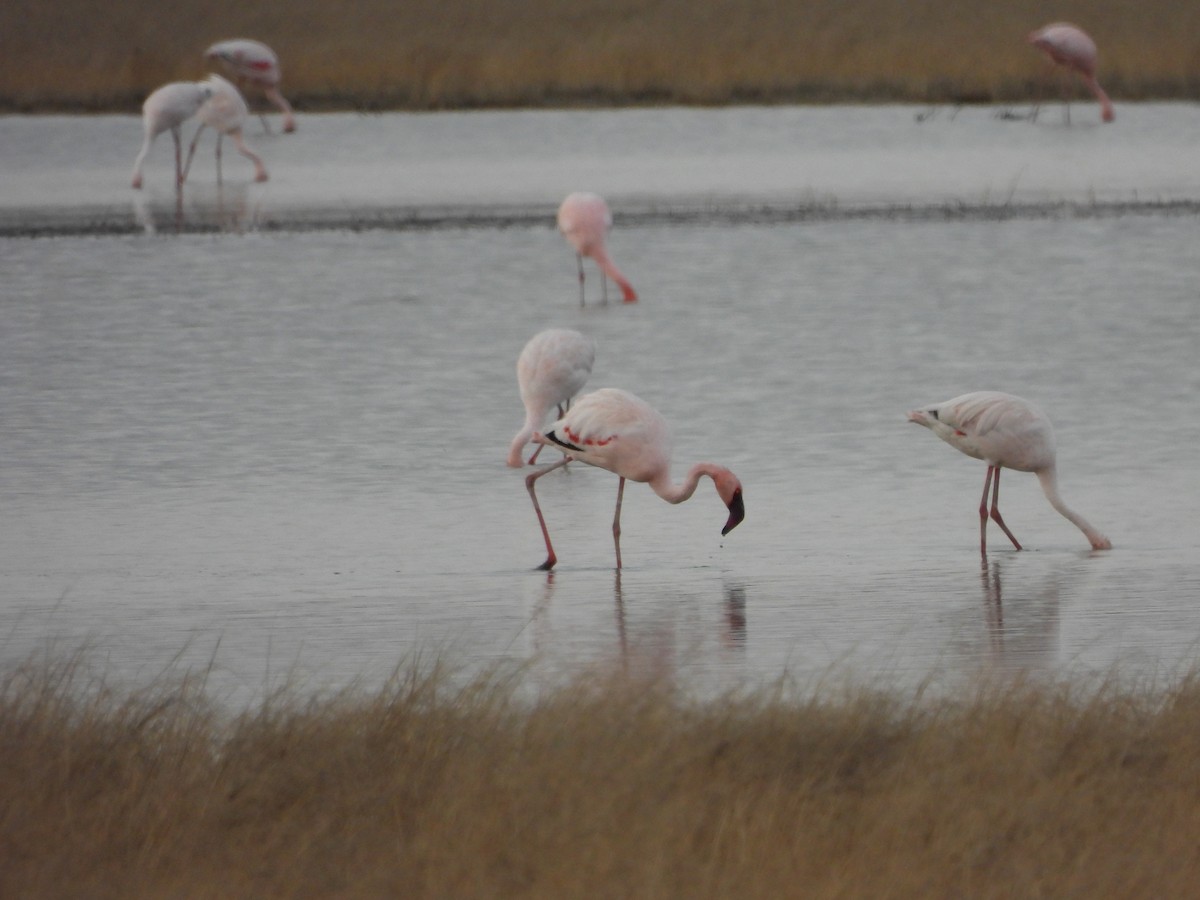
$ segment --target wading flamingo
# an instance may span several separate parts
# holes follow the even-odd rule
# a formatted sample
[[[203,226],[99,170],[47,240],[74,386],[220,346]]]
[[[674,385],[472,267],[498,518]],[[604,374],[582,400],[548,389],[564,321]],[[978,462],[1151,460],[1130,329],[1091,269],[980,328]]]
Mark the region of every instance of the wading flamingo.
[[[1028,37],[1029,42],[1044,53],[1053,63],[1078,74],[1100,103],[1103,122],[1111,122],[1115,119],[1111,100],[1096,80],[1097,48],[1091,37],[1081,29],[1069,23],[1053,23],[1031,33]],[[1066,114],[1069,123],[1069,103]]]
[[[244,39],[230,39],[213,44],[205,52],[205,59],[219,61],[244,87],[251,86],[260,91],[283,112],[283,131],[292,133],[295,129],[293,110],[278,88],[281,78],[281,71],[277,55],[270,47],[256,40]],[[263,117],[264,127],[267,120]]]
[[[621,288],[624,302],[635,302],[638,298],[632,286],[614,264],[606,249],[607,235],[612,226],[612,216],[606,202],[596,194],[576,191],[564,199],[557,213],[557,226],[577,253],[581,306],[584,305],[584,280],[583,257],[590,257],[601,270],[603,300],[607,302],[607,277],[613,279]]]
[[[648,483],[657,495],[675,505],[693,496],[701,476],[707,475],[713,480],[718,494],[729,510],[729,516],[721,532],[724,536],[744,519],[744,508],[741,482],[725,467],[707,462],[696,463],[680,483],[672,483],[670,476],[670,439],[667,424],[658,412],[641,399],[623,390],[607,388],[584,395],[545,435],[534,433],[533,441],[563,450],[565,458],[528,475],[526,483],[546,544],[547,560],[538,568],[549,571],[558,561],[533,487],[538,478],[575,460],[608,470],[620,476],[612,529],[618,570],[622,567],[620,544],[620,516],[625,480]]]
[[[990,514],[1019,551],[1022,547],[1004,522],[998,509],[998,492],[1001,467],[1037,474],[1044,493],[1052,506],[1082,531],[1096,551],[1111,549],[1111,542],[1065,505],[1059,495],[1057,486],[1055,441],[1050,421],[1034,404],[1015,396],[1000,392],[982,391],[965,394],[947,401],[908,412],[908,420],[926,427],[964,454],[988,463],[980,509],[980,551],[985,555],[989,489],[992,495]]]
[[[536,430],[541,428],[551,410],[557,407],[559,417],[563,415],[571,400],[582,388],[590,376],[594,362],[595,346],[592,339],[575,330],[555,328],[542,331],[529,340],[520,354],[517,363],[518,386],[526,414],[524,425],[511,442],[507,463],[511,467],[522,467],[522,452]],[[540,443],[528,462],[533,465],[542,447]]]
[[[196,113],[201,122],[191,143],[182,177],[186,179],[201,133],[206,125],[212,127],[217,133],[216,153],[217,181],[221,183],[221,150],[223,137],[228,135],[240,152],[255,165],[255,182],[265,182],[269,177],[261,158],[246,146],[243,137],[243,125],[248,114],[248,107],[243,97],[234,85],[220,75],[212,74],[208,80],[212,94]]]
[[[206,83],[177,82],[167,84],[157,89],[148,96],[143,105],[144,141],[134,164],[131,184],[133,188],[140,189],[143,184],[143,166],[153,141],[163,131],[170,130],[175,144],[175,170],[177,187],[182,186],[185,175],[182,163],[181,140],[181,127],[184,122],[196,114],[200,108],[212,95],[212,86]]]

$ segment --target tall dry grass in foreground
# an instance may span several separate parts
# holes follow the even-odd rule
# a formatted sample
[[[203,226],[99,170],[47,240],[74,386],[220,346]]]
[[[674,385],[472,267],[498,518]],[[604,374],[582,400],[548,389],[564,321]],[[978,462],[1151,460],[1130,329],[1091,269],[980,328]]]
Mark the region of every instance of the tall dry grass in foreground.
[[[444,675],[402,672],[382,691],[307,701],[278,696],[236,719],[219,714],[189,681],[123,696],[81,677],[74,663],[21,670],[6,676],[0,691],[0,893],[7,897],[781,897],[1184,897],[1200,883],[1200,679],[1160,693],[1023,684],[979,689],[963,699],[905,699],[867,692],[789,698],[769,691],[703,703],[686,702],[668,686],[594,677],[532,701],[519,699],[511,681],[493,677],[456,689]]]
[[[364,109],[577,104],[783,102],[866,100],[1019,100],[1046,93],[1046,64],[1024,43],[1028,31],[1054,20],[1074,20],[1092,33],[1101,47],[1101,80],[1116,100],[1152,97],[1200,97],[1200,6],[1168,0],[1011,0],[1003,3],[948,0],[407,0],[236,2],[232,0],[120,0],[51,0],[41,3],[0,3],[0,109],[136,110],[148,92],[166,81],[201,77],[207,70],[201,53],[215,39],[254,36],[274,46],[283,59],[286,93],[300,109]]]

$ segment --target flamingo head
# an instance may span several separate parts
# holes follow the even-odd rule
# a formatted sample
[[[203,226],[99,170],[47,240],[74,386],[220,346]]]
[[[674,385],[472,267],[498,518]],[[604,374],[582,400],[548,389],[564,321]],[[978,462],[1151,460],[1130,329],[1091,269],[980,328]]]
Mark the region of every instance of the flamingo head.
[[[720,469],[713,473],[713,478],[718,494],[729,510],[729,516],[721,532],[723,536],[727,534],[743,521],[745,514],[742,485],[737,477],[727,469]]]
[[[955,429],[942,420],[937,406],[928,408],[911,410],[907,413],[907,421],[927,427],[944,440],[955,443],[950,437],[957,433]]]

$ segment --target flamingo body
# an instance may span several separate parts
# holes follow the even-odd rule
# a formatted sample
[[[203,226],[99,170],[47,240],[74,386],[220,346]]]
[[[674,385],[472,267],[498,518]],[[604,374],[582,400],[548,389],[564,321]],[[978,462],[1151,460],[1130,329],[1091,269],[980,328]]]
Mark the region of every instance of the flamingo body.
[[[292,108],[280,92],[281,70],[277,55],[269,46],[255,40],[241,38],[222,41],[211,45],[205,52],[206,59],[218,61],[237,79],[262,91],[266,97],[282,111],[284,116],[283,130],[290,133],[296,129]]]
[[[571,329],[547,329],[537,334],[526,344],[518,358],[517,372],[520,395],[527,414],[524,424],[511,443],[507,464],[512,467],[521,467],[522,452],[536,430],[541,428],[551,410],[557,407],[561,416],[569,402],[583,387],[591,373],[595,355],[595,345],[591,338]],[[536,450],[529,463],[536,459]]]
[[[234,85],[220,75],[211,74],[207,82],[211,89],[211,95],[196,112],[201,123],[191,143],[184,171],[185,180],[201,133],[205,126],[212,127],[218,134],[216,151],[218,180],[220,180],[221,142],[224,136],[229,136],[239,151],[255,165],[255,181],[262,182],[268,180],[268,174],[262,159],[246,145],[243,135],[243,125],[249,113],[245,99]]]
[[[735,475],[724,467],[706,461],[693,465],[681,482],[675,483],[670,478],[671,444],[668,426],[660,414],[643,400],[623,390],[606,388],[585,395],[544,434],[534,433],[534,442],[562,450],[566,456],[563,460],[530,474],[526,481],[547,547],[547,560],[540,568],[548,570],[558,561],[533,487],[537,479],[573,459],[610,471],[619,476],[618,495],[613,524],[617,568],[621,569],[620,530],[620,509],[626,480],[649,484],[656,494],[671,504],[681,503],[692,496],[702,475],[710,477],[729,514],[721,533],[725,535],[745,519],[742,485]]]
[[[584,302],[584,275],[582,259],[586,257],[592,259],[602,272],[602,286],[607,300],[605,278],[611,278],[621,288],[624,302],[635,302],[638,298],[635,290],[608,255],[607,238],[612,226],[612,214],[603,198],[593,193],[576,192],[567,196],[560,205],[557,215],[557,226],[577,253],[581,306]]]
[[[1060,22],[1048,25],[1031,33],[1027,40],[1046,55],[1051,62],[1077,74],[1101,104],[1103,122],[1112,122],[1115,117],[1110,99],[1100,86],[1096,78],[1098,52],[1095,42],[1086,32],[1072,24]]]
[[[964,454],[989,464],[980,508],[981,528],[981,552],[986,553],[987,505],[989,490],[992,494],[991,517],[1002,529],[1018,551],[1022,547],[1003,521],[998,509],[998,488],[1000,468],[1035,473],[1050,504],[1085,534],[1094,549],[1110,549],[1112,543],[1062,502],[1057,488],[1055,439],[1050,421],[1040,409],[1028,401],[1010,394],[992,391],[982,391],[965,394],[946,401],[908,412],[909,421],[926,427]]]
[[[164,131],[171,131],[175,145],[176,169],[176,185],[182,185],[184,178],[181,150],[181,128],[183,123],[195,115],[201,107],[212,95],[212,85],[189,82],[175,82],[161,86],[150,94],[144,102],[142,110],[144,137],[142,145],[134,165],[131,182],[132,188],[139,189],[143,186],[143,169],[145,160],[156,137]]]

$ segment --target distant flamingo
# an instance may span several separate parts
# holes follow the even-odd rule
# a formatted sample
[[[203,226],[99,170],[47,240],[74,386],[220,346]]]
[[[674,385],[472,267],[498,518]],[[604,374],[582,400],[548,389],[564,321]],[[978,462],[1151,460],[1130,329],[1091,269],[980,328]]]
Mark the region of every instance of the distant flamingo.
[[[221,180],[221,148],[223,136],[228,135],[242,154],[252,161],[255,167],[255,182],[268,181],[268,174],[261,158],[247,147],[243,138],[243,124],[248,114],[248,107],[243,97],[234,85],[219,75],[211,74],[208,80],[213,95],[198,109],[197,116],[201,122],[191,143],[182,177],[186,179],[201,133],[207,124],[217,132],[216,156],[218,184]]]
[[[606,244],[608,233],[612,226],[612,217],[606,202],[599,196],[592,193],[576,192],[567,196],[560,206],[557,216],[558,227],[577,253],[581,306],[584,305],[584,281],[583,258],[588,257],[594,260],[601,271],[604,302],[608,302],[605,276],[612,278],[621,287],[624,302],[635,302],[638,298],[632,286],[617,268],[608,254]]]
[[[741,483],[729,469],[707,462],[696,463],[681,482],[675,485],[670,478],[670,439],[667,424],[658,412],[641,399],[625,391],[608,388],[585,394],[545,435],[534,433],[533,441],[563,450],[567,457],[527,476],[526,483],[543,533],[548,555],[540,569],[549,571],[558,561],[533,487],[537,479],[575,459],[610,471],[620,476],[612,530],[618,571],[622,566],[620,544],[620,516],[625,480],[648,483],[657,495],[674,505],[692,497],[701,476],[709,476],[730,513],[721,533],[725,535],[744,519],[744,508]]]
[[[570,401],[583,387],[591,373],[595,354],[594,341],[577,331],[568,329],[547,329],[537,334],[525,345],[517,361],[518,386],[526,412],[525,423],[511,443],[507,464],[512,467],[521,467],[522,451],[536,430],[541,428],[549,412],[556,407],[561,418]],[[528,462],[534,463],[542,447],[540,443]]]
[[[909,412],[907,420],[928,427],[941,438],[968,456],[987,462],[988,466],[979,513],[981,522],[981,553],[986,554],[986,536],[989,489],[993,495],[990,514],[1019,551],[1022,547],[1005,524],[998,509],[998,495],[1000,468],[1035,473],[1050,504],[1084,533],[1094,550],[1111,549],[1111,542],[1065,505],[1057,490],[1055,441],[1050,421],[1035,405],[1018,397],[1001,392],[983,391],[965,394],[947,401]]]
[[[1112,122],[1115,117],[1110,99],[1096,80],[1097,48],[1091,37],[1078,27],[1068,23],[1053,23],[1031,33],[1028,37],[1028,41],[1046,54],[1052,62],[1078,74],[1100,103],[1103,122]],[[1067,114],[1069,122],[1069,105]]]
[[[131,186],[139,190],[143,184],[143,166],[153,141],[163,131],[170,130],[175,144],[176,186],[182,186],[185,175],[182,163],[181,138],[181,127],[184,122],[196,114],[202,104],[212,96],[212,85],[189,82],[175,82],[160,87],[149,95],[143,105],[144,142],[134,164]]]
[[[271,48],[259,41],[247,39],[230,39],[213,44],[205,52],[206,59],[220,61],[231,74],[245,86],[252,86],[261,92],[283,112],[283,131],[292,133],[296,127],[292,108],[277,88],[281,80],[281,70],[277,56]]]

